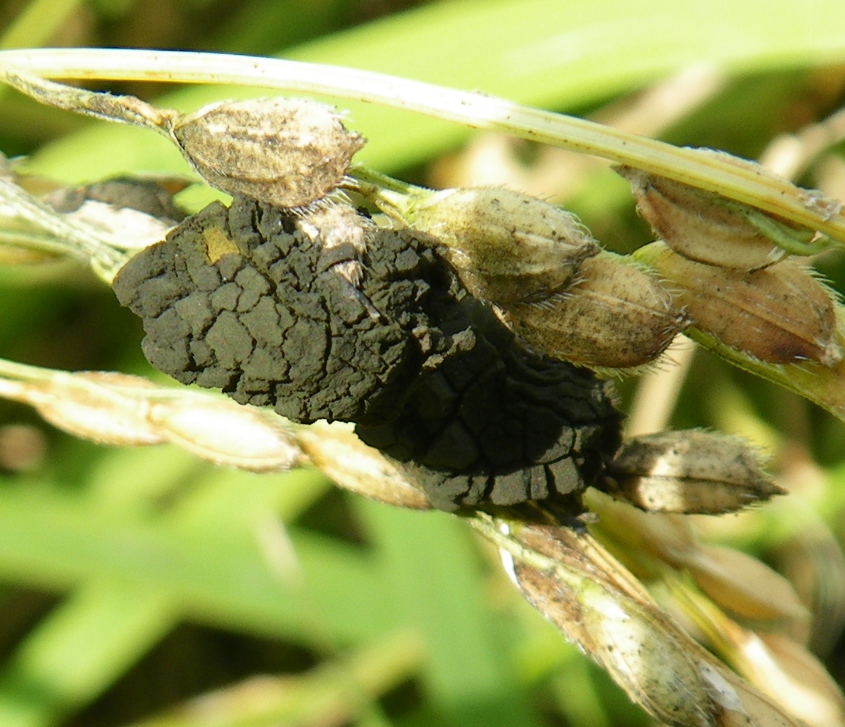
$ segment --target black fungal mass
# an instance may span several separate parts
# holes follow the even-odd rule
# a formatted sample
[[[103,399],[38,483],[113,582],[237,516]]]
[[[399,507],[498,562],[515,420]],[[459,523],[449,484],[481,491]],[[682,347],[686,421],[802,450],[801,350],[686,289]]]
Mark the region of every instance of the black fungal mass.
[[[574,493],[595,481],[620,444],[620,418],[608,386],[586,371],[523,349],[489,309],[467,293],[428,239],[409,230],[383,231],[361,216],[358,224],[366,236],[367,250],[359,255],[349,246],[320,244],[333,231],[321,230],[318,236],[304,234],[302,222],[281,210],[238,197],[229,209],[216,202],[180,224],[164,241],[135,255],[116,276],[112,287],[120,301],[143,319],[146,334],[142,349],[152,365],[182,382],[223,390],[238,402],[273,407],[283,416],[304,424],[319,419],[355,422],[358,437],[398,463],[438,509],[451,510],[510,505]],[[359,258],[362,274],[354,287],[334,266]]]

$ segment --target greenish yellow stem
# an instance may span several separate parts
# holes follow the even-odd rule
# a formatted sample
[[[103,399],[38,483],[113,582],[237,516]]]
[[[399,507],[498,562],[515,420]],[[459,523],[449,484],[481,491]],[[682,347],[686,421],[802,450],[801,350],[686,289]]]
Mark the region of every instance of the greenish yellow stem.
[[[714,155],[687,148],[681,148],[580,119],[534,109],[478,93],[468,93],[371,72],[292,61],[221,54],[139,50],[75,49],[0,51],[0,68],[16,68],[52,78],[135,80],[246,85],[354,99],[410,110],[482,129],[494,130],[606,158],[616,163],[628,165],[744,203],[845,242],[845,219],[841,203],[802,189],[748,165],[737,164],[727,155]]]
[[[808,230],[797,230],[784,226],[769,216],[761,213],[755,209],[745,207],[743,212],[747,220],[763,234],[768,239],[789,253],[803,256],[814,255],[838,246],[837,242],[825,235],[815,234]]]
[[[430,190],[410,184],[360,166],[354,165],[347,173],[348,181],[344,183],[345,188],[352,190],[363,196],[382,212],[409,225],[408,211],[413,202],[431,194]]]

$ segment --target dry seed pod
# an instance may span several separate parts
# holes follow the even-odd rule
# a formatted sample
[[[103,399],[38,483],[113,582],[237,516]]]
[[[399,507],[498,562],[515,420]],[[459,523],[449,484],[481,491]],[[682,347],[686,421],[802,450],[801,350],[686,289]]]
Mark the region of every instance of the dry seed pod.
[[[685,307],[693,325],[728,346],[770,363],[787,364],[805,360],[816,361],[830,367],[842,359],[842,351],[836,335],[836,318],[833,293],[815,278],[809,270],[794,260],[787,260],[765,269],[752,272],[733,271],[690,261],[655,243],[645,253],[659,273],[674,284],[677,303]]]
[[[51,382],[26,383],[19,399],[33,406],[46,421],[75,436],[101,444],[120,446],[140,446],[165,442],[166,438],[148,418],[149,404],[141,397],[132,396],[131,390],[155,389],[154,385],[140,377],[108,372],[77,372],[56,374]],[[127,389],[130,393],[124,393],[120,389]]]
[[[612,487],[627,500],[642,510],[655,512],[715,514],[735,511],[784,492],[764,473],[754,451],[739,438],[698,430],[656,433],[627,440],[609,467]]]
[[[259,410],[239,406],[228,400],[182,392],[164,392],[144,378],[110,372],[79,372],[71,374],[54,372],[49,381],[24,383],[15,397],[35,407],[45,420],[72,434],[98,443],[122,446],[138,446],[170,442],[202,458],[216,463],[253,471],[276,471],[289,469],[302,463],[303,455],[293,437],[279,419]]]
[[[210,105],[177,120],[171,128],[171,135],[188,161],[210,185],[232,195],[240,194],[275,206],[290,208],[304,206],[322,198],[336,188],[344,176],[353,155],[363,147],[364,141],[360,135],[345,129],[337,113],[329,107],[307,100],[275,98],[223,102]]]
[[[715,724],[714,709],[707,684],[687,643],[665,622],[669,619],[657,611],[596,586],[585,588],[579,599],[582,605],[580,615],[585,629],[593,640],[594,648],[590,653],[626,692],[630,698],[667,724],[688,727],[711,727]]]
[[[839,687],[819,660],[804,646],[782,635],[773,633],[752,634],[745,651],[760,653],[757,643],[762,642],[765,658],[753,660],[752,666],[758,670],[754,683],[768,686],[767,692],[789,707],[793,712],[815,727],[826,727],[845,724],[845,700]]]
[[[789,581],[758,560],[745,553],[724,546],[701,545],[695,550],[687,553],[682,563],[699,587],[720,607],[742,618],[758,621],[785,620],[802,620],[807,618],[807,612]]]
[[[363,443],[353,432],[350,426],[339,423],[316,422],[310,426],[297,428],[295,434],[300,445],[311,461],[319,470],[341,487],[374,500],[395,506],[416,509],[430,509],[432,505],[424,493],[410,482],[408,477],[403,475],[398,467],[389,461],[378,450]]]
[[[702,676],[707,684],[709,695],[717,711],[712,727],[807,727],[806,723],[786,712],[782,706],[750,685],[746,681],[716,662],[699,658],[699,666]]]
[[[476,297],[500,304],[545,298],[569,285],[581,261],[598,253],[601,248],[575,217],[559,208],[527,195],[496,188],[446,189],[427,196],[405,212],[407,223],[416,230],[435,236],[445,247],[443,254],[457,272],[467,289]]]
[[[547,567],[510,557],[502,557],[512,579],[527,600],[604,668],[625,691],[630,699],[667,724],[679,727],[714,727],[713,704],[709,696],[710,688],[702,677],[691,640],[647,596],[636,581],[588,536],[580,535],[568,528],[519,527],[513,535],[530,553],[542,555],[555,564]]]
[[[80,209],[68,214],[68,218],[77,223],[86,224],[107,234],[115,246],[127,250],[139,250],[160,241],[175,224],[161,221],[145,213],[129,208],[118,209],[106,204],[88,201]]]
[[[537,303],[526,303],[499,306],[502,320],[531,347],[551,357],[594,368],[623,368],[640,366],[653,360],[665,350],[684,325],[684,318],[680,307],[675,306],[668,291],[650,275],[608,253],[586,259],[581,265],[577,281],[567,292]]]
[[[507,534],[521,545],[521,557],[502,551],[503,565],[525,598],[568,637],[601,664],[634,701],[663,723],[676,727],[751,727],[801,727],[804,723],[788,715],[784,709],[742,679],[693,641],[670,616],[656,606],[637,580],[631,577],[592,537],[576,528],[524,526],[502,528],[500,523],[499,532]],[[668,518],[640,513],[642,518]]]
[[[174,195],[189,186],[191,180],[175,177],[144,177],[118,176],[88,185],[73,187],[61,187],[52,191],[43,198],[44,202],[57,211],[66,214],[72,214],[82,210],[90,203],[99,203],[117,210],[133,210],[165,223],[168,227],[176,224],[188,215],[174,202]]]
[[[168,441],[202,458],[218,464],[256,472],[285,471],[302,464],[304,457],[293,436],[278,418],[256,409],[237,405],[226,399],[215,399],[205,396],[181,396],[153,402],[150,407],[149,418],[166,436]]]
[[[766,267],[785,257],[788,253],[767,238],[734,206],[721,196],[634,168],[621,166],[615,170],[628,181],[637,202],[637,209],[658,235],[671,249],[689,259],[708,264],[748,271]]]

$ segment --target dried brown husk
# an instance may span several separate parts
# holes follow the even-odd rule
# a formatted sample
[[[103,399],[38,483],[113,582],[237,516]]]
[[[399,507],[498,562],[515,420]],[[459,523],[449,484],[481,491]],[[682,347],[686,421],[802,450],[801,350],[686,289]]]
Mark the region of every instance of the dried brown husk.
[[[503,550],[503,562],[524,597],[607,671],[633,701],[667,725],[678,727],[734,727],[754,725],[769,727],[799,727],[802,723],[735,674],[694,642],[667,613],[661,610],[635,580],[587,534],[574,528],[517,526],[508,535],[520,544],[519,550]]]
[[[709,663],[701,663],[701,671],[708,684],[710,696],[716,707],[716,715],[713,723],[714,727],[807,727],[806,723],[785,711],[783,707],[753,687],[727,668],[715,668]]]
[[[808,268],[790,258],[766,269],[749,272],[736,271],[686,260],[659,243],[653,243],[641,257],[648,260],[662,276],[671,282],[676,303],[686,309],[692,325],[730,347],[769,363],[786,364],[804,361],[815,361],[831,367],[843,358],[836,330],[835,294],[818,280]]]
[[[183,390],[163,389],[140,377],[112,372],[81,372],[69,373],[24,366],[27,377],[0,380],[3,396],[30,404],[47,421],[70,434],[102,444],[122,446],[141,446],[170,442],[199,457],[218,464],[256,472],[281,471],[302,465],[305,457],[284,420],[256,408],[240,406],[224,398]]]
[[[537,568],[532,564],[515,560],[510,564],[512,578],[527,600],[608,672],[633,701],[668,724],[689,727],[711,727],[715,724],[707,683],[702,679],[690,640],[619,565],[588,535],[567,529],[525,527],[518,530],[518,539],[535,552],[551,558],[558,566],[553,569]]]
[[[670,589],[684,614],[693,621],[708,646],[736,670],[737,674],[726,671],[721,675],[736,696],[745,697],[743,683],[738,674],[805,723],[814,727],[843,727],[845,723],[845,701],[839,688],[816,657],[802,644],[781,634],[750,629],[732,619],[715,603],[684,587],[674,585]],[[757,702],[745,700],[753,709]],[[768,726],[770,721],[758,722]]]
[[[587,600],[588,607],[582,609],[582,620],[593,641],[594,647],[590,653],[625,690],[632,699],[640,704],[649,712],[667,723],[692,727],[714,725],[714,713],[706,683],[702,677],[696,660],[686,647],[686,641],[679,638],[664,622],[668,617],[657,611],[609,593],[597,592]]]
[[[312,463],[341,487],[374,500],[395,506],[417,509],[431,509],[431,504],[421,489],[417,487],[377,450],[364,444],[353,432],[351,426],[340,423],[317,422],[307,427],[296,427],[295,435],[301,447]]]
[[[239,194],[280,207],[292,208],[305,206],[324,197],[335,189],[344,177],[354,154],[364,146],[364,140],[359,134],[346,130],[334,109],[315,102],[296,99],[273,98],[222,102],[210,105],[177,120],[172,126],[171,135],[188,161],[202,178],[212,186],[232,195]]]
[[[735,511],[784,492],[763,470],[756,452],[743,439],[701,430],[663,432],[632,438],[625,442],[609,467],[612,491],[645,511],[690,514],[717,514]]]
[[[582,261],[577,280],[566,292],[543,301],[499,306],[502,320],[531,347],[551,357],[590,367],[604,369],[637,367],[651,362],[664,352],[675,336],[685,326],[685,317],[681,306],[675,304],[671,295],[655,277],[609,253],[603,253]]]
[[[677,253],[691,260],[714,265],[748,271],[766,267],[784,258],[788,254],[762,234],[737,207],[719,195],[694,188],[687,185],[634,168],[621,166],[615,169],[631,186],[640,213],[664,242]]]
[[[742,552],[725,546],[701,545],[684,556],[683,565],[689,572],[699,587],[718,605],[735,616],[754,621],[802,620],[807,618],[807,608],[802,604],[790,582],[757,559]]]
[[[443,246],[443,255],[455,269],[465,286],[474,296],[499,304],[545,299],[557,291],[563,290],[573,281],[581,261],[598,253],[601,248],[574,215],[533,197],[500,188],[462,188],[444,190],[426,196],[405,211],[405,219],[414,229],[435,236]]]
[[[225,399],[205,396],[182,396],[155,401],[150,404],[148,418],[165,434],[168,441],[206,460],[222,465],[255,472],[274,472],[285,471],[302,465],[305,459],[297,442],[282,419],[268,412],[253,407],[237,406]]]
[[[166,441],[166,437],[148,417],[149,403],[142,398],[124,394],[119,388],[154,391],[155,385],[139,377],[110,372],[83,372],[69,373],[59,372],[50,382],[26,382],[19,398],[33,406],[46,421],[75,436],[101,444],[120,446],[135,446],[157,444]]]

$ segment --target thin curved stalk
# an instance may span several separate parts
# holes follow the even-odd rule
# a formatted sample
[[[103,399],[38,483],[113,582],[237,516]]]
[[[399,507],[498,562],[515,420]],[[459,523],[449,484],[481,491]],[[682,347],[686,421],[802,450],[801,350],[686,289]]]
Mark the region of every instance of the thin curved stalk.
[[[477,93],[465,92],[367,71],[295,61],[211,53],[117,49],[40,49],[0,52],[0,71],[19,69],[52,78],[230,84],[261,87],[359,100],[413,111],[481,129],[499,131],[535,141],[594,155],[723,195],[845,242],[845,219],[841,202],[824,198],[820,193],[800,189],[785,180],[772,177],[753,165],[738,165],[728,155],[715,155],[688,148],[680,148],[581,119],[535,109]]]

